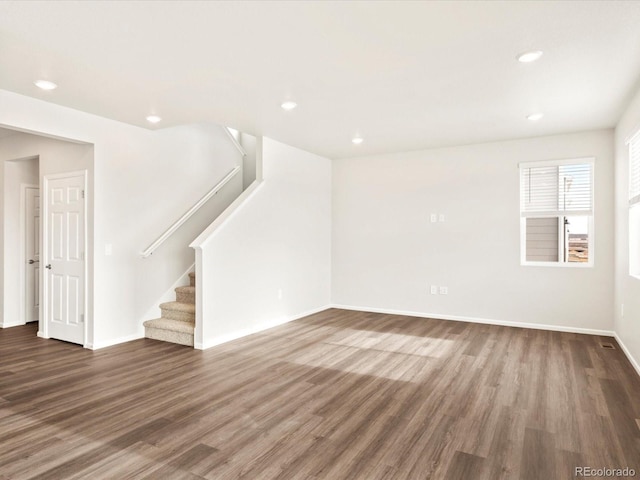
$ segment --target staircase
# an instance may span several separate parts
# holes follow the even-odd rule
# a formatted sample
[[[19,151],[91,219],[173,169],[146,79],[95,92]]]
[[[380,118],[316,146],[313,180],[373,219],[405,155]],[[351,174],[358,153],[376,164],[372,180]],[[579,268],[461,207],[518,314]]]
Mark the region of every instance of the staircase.
[[[195,312],[195,273],[189,273],[190,285],[175,288],[177,301],[164,303],[160,305],[161,311],[161,318],[147,321],[144,322],[145,332],[145,337],[152,339],[190,346],[194,346]]]

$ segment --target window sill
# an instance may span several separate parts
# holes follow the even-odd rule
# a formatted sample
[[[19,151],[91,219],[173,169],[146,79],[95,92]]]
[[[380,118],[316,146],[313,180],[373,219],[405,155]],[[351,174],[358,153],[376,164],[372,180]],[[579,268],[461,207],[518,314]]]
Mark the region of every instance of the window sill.
[[[593,268],[593,262],[583,263],[572,263],[550,262],[521,262],[521,266],[526,266],[528,267],[533,266],[543,267],[576,268]],[[635,277],[639,279],[640,277]]]

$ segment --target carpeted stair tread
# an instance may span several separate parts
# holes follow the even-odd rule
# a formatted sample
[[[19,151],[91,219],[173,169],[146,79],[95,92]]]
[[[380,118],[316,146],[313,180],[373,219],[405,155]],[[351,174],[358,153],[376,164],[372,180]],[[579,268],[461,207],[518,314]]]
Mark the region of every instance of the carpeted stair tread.
[[[194,343],[194,339],[195,323],[164,318],[149,320],[144,322],[145,336],[147,338],[193,347]]]
[[[195,300],[196,288],[192,286],[183,286],[175,288],[176,298],[176,302],[184,303],[195,304]]]
[[[193,314],[195,314],[195,304],[190,303],[174,302],[168,302],[160,304],[161,310],[176,311]]]
[[[193,286],[183,286],[179,287],[176,287],[175,290],[178,293],[194,293],[195,295],[196,288]]]
[[[193,334],[195,326],[195,324],[191,322],[187,322],[179,320],[168,319],[164,318],[155,319],[146,321],[143,324],[145,328],[153,328],[161,330],[167,330],[175,332],[186,333]]]
[[[143,323],[145,331],[145,337],[151,339],[174,343],[183,345],[194,346],[195,319],[195,297],[196,293],[195,282],[195,273],[191,272],[189,275],[190,286],[184,286],[175,288],[176,296],[176,301],[164,303],[160,304],[161,314],[161,318],[147,321]]]

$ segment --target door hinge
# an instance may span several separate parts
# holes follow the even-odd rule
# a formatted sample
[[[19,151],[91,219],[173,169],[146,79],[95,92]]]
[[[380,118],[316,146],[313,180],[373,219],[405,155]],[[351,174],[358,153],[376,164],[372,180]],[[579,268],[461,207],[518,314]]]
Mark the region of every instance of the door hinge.
[[[85,192],[83,189],[81,192],[82,199],[86,198],[85,197]]]
[[[81,314],[80,317],[80,323],[84,323],[84,314]]]

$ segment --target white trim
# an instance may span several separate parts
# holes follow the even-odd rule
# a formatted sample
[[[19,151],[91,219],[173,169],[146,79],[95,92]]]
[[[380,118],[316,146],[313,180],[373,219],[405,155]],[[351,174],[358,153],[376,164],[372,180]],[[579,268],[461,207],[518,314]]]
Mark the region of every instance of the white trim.
[[[138,340],[144,338],[144,332],[138,332],[138,333],[120,337],[113,339],[105,341],[98,342],[94,344],[90,343],[85,344],[84,348],[96,350],[124,343],[131,341]]]
[[[241,145],[231,132],[229,128],[230,127],[223,126],[223,129],[235,147],[243,157],[247,156],[247,154],[243,147]]]
[[[44,339],[48,339],[51,338],[47,336],[43,331],[39,330],[37,332],[37,337],[44,338]]]
[[[202,248],[224,222],[238,210],[239,210],[246,201],[256,193],[256,192],[263,184],[263,180],[255,180],[252,184],[237,197],[212,223],[189,245],[192,248]]]
[[[326,305],[321,307],[315,308],[292,316],[282,317],[267,321],[254,326],[212,338],[202,342],[198,342],[193,345],[195,349],[203,350],[225,343],[253,334],[287,323],[324,311],[330,308],[332,308],[331,305]]]
[[[614,333],[614,337],[622,349],[627,358],[640,377],[640,362],[635,359],[629,350],[615,331]]]
[[[5,328],[10,328],[18,326],[24,326],[26,322],[22,322],[18,321],[19,322],[0,322],[0,329]]]
[[[92,316],[88,314],[88,297],[89,293],[88,280],[88,220],[88,200],[89,196],[88,185],[88,170],[81,170],[44,175],[42,178],[41,202],[41,222],[42,226],[41,237],[42,238],[40,260],[42,266],[48,264],[47,251],[48,253],[48,188],[50,180],[81,176],[83,178],[84,202],[83,214],[84,229],[83,247],[84,285],[83,312],[84,316],[83,341],[82,345],[87,349],[88,341],[88,329],[89,322],[93,322]],[[39,323],[42,330],[38,332],[38,336],[45,338],[49,338],[47,308],[49,306],[48,291],[48,275],[41,266],[42,274],[40,311],[39,314],[40,319]]]
[[[202,298],[204,298],[204,291],[202,287],[203,283],[204,272],[202,267],[203,263],[203,252],[201,248],[195,248],[195,287],[196,291],[195,295],[196,303],[196,307],[194,333],[194,348],[198,349],[197,344],[202,349],[204,335],[203,314],[203,303]]]
[[[332,304],[331,308],[377,313],[409,316],[433,319],[457,321],[502,326],[543,330],[585,334],[603,336],[614,336],[614,332],[609,330],[590,329],[584,328],[543,324],[528,323],[473,317],[460,316],[454,315],[434,314],[423,312],[406,311],[402,310],[380,308],[364,307],[348,305]]]
[[[526,261],[521,261],[521,266],[533,267],[537,266],[542,267],[550,267],[573,268],[591,268],[595,266],[591,263],[591,259],[589,262],[554,262],[538,261],[540,262],[532,261],[528,261],[524,260]]]
[[[144,258],[148,257],[182,225],[194,214],[209,200],[240,171],[240,167],[236,166],[221,179],[218,183],[175,222],[140,254]]]

